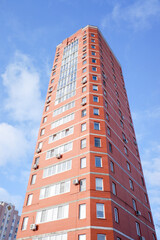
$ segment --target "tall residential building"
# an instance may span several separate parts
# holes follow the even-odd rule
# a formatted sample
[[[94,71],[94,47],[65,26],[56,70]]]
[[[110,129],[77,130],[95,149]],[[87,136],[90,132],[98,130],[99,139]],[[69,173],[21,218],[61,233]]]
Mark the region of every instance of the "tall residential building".
[[[57,46],[43,114],[34,157],[22,213],[17,239],[38,240],[132,240],[138,239],[155,240],[156,236],[141,164],[132,120],[122,73],[121,67],[98,28],[93,26],[86,26],[65,40]]]
[[[0,240],[15,240],[17,234],[20,217],[17,210],[15,210],[15,206],[12,205],[12,204],[0,201]]]

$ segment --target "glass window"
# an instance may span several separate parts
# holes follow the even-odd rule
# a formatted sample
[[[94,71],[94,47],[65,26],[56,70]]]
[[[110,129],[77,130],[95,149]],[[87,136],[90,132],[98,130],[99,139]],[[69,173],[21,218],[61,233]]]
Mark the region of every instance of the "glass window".
[[[84,157],[80,159],[80,167],[81,169],[86,167],[86,157]]]
[[[87,68],[83,68],[82,72],[85,73],[87,70]]]
[[[107,94],[105,90],[104,89],[104,94],[106,97]]]
[[[98,86],[97,85],[93,85],[93,89],[94,91],[98,91]]]
[[[109,136],[111,135],[111,131],[109,127],[107,127],[107,132]]]
[[[81,115],[82,117],[86,116],[86,109],[84,109],[83,111],[82,109]]]
[[[99,97],[97,96],[93,96],[93,102],[99,102]]]
[[[96,54],[96,53],[92,51],[91,54],[91,55],[95,56]]]
[[[91,33],[91,37],[95,37],[95,34]]]
[[[23,220],[22,226],[21,230],[26,230],[27,228],[28,221],[28,217],[24,217]]]
[[[83,88],[82,86],[82,93],[86,91],[86,90],[87,89],[85,85]]]
[[[102,167],[102,158],[98,156],[95,156],[95,166],[98,167]]]
[[[86,130],[86,123],[82,123],[84,124],[81,124],[81,130],[82,132]]]
[[[97,76],[93,75],[92,76],[92,80],[96,80],[95,81],[97,80]]]
[[[43,119],[43,123],[46,123],[47,121],[47,117],[46,115]]]
[[[101,139],[96,137],[94,139],[94,143],[95,147],[101,147]]]
[[[92,71],[97,71],[97,68],[93,66],[92,67]]]
[[[96,63],[96,59],[93,59],[92,57],[92,63]]]
[[[36,180],[36,174],[34,175],[32,175],[31,181],[31,185],[35,184]]]
[[[130,178],[129,181],[130,189],[134,190],[132,189],[134,189],[133,186],[133,182]]]
[[[33,194],[29,194],[27,200],[27,206],[31,205],[32,204]]]
[[[91,45],[91,48],[94,49],[95,49],[95,45]]]
[[[109,150],[112,154],[112,145],[109,141]]]
[[[80,182],[80,191],[86,191],[86,179],[81,179]]]
[[[78,240],[86,240],[86,235],[84,234],[82,234],[78,236]]]
[[[110,114],[106,113],[106,120],[109,121],[109,115]]]
[[[137,208],[136,205],[136,202],[133,198],[132,200],[133,208],[136,212]]]
[[[96,190],[101,191],[103,191],[103,179],[101,178],[96,178]]]
[[[104,204],[101,203],[97,203],[96,206],[97,218],[105,218],[104,211]]]
[[[45,111],[48,111],[49,110],[49,106],[50,105],[46,106]]]
[[[83,44],[86,44],[87,43],[86,39],[84,42],[83,40]]]
[[[87,60],[84,60],[83,63],[83,65],[87,63]]]
[[[151,215],[149,211],[148,213],[148,217],[150,222],[152,222],[151,217]]]
[[[136,223],[136,227],[137,235],[140,236],[141,236],[140,229],[140,225],[137,221]]]
[[[145,198],[145,202],[148,203],[148,198],[146,193],[144,193]]]
[[[93,108],[93,111],[94,115],[99,115],[99,109],[97,108]]]
[[[98,122],[94,122],[94,130],[100,130],[100,123]]]
[[[85,104],[86,102],[86,97],[83,97],[82,100],[82,104]]]
[[[44,135],[45,131],[45,128],[41,129],[40,135],[42,135],[40,136]]]
[[[114,164],[111,160],[110,162],[110,168],[113,173],[114,171]]]
[[[91,42],[95,42],[95,39],[91,39]]]
[[[112,192],[115,196],[116,194],[116,184],[112,182]]]
[[[81,149],[85,148],[86,146],[86,139],[82,139],[81,142]]]
[[[85,219],[86,217],[86,204],[80,204],[79,207],[79,219]]]
[[[130,173],[131,171],[131,170],[129,162],[127,162],[127,169]]]
[[[97,240],[106,240],[106,235],[104,234],[97,234]]]
[[[120,120],[121,127],[123,128],[124,126],[122,121]]]
[[[114,208],[114,212],[115,222],[118,223],[119,222],[118,213],[118,209],[116,208]]]

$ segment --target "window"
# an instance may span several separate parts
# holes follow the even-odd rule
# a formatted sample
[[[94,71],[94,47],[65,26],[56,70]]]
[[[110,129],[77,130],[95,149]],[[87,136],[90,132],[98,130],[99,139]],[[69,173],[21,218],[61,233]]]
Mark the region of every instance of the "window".
[[[82,71],[82,73],[85,73],[87,70],[87,68],[83,68]]]
[[[93,102],[99,102],[99,97],[97,96],[93,96]]]
[[[85,219],[86,217],[86,204],[80,204],[79,207],[79,219]]]
[[[127,162],[127,169],[130,173],[131,171],[131,170],[129,162]]]
[[[82,100],[82,105],[85,104],[86,104],[86,97],[83,97]]]
[[[86,39],[84,42],[83,40],[83,44],[86,44],[87,43]]]
[[[51,79],[51,84],[54,83],[54,79]]]
[[[112,154],[112,145],[109,141],[109,150]]]
[[[93,75],[92,76],[92,80],[98,81],[97,80],[97,76]]]
[[[83,63],[83,65],[87,63],[87,60],[84,60]]]
[[[81,115],[82,117],[86,116],[86,109],[85,109],[81,111]]]
[[[148,203],[148,198],[146,193],[144,193],[145,198],[145,202]]]
[[[92,71],[97,71],[97,68],[93,66],[92,67]]]
[[[128,154],[128,150],[124,145],[124,151],[127,156]]]
[[[144,187],[144,181],[143,177],[141,177],[142,184]]]
[[[136,204],[136,202],[133,198],[132,201],[133,208],[136,212],[137,209]]]
[[[129,181],[130,189],[134,190],[133,186],[133,182],[130,178]]]
[[[91,37],[95,37],[95,34],[91,33]]]
[[[96,137],[94,139],[94,143],[95,147],[101,147],[101,139]]]
[[[95,56],[96,54],[96,53],[92,51],[91,54],[91,55]]]
[[[107,94],[105,90],[104,91],[104,95],[107,96]]]
[[[95,42],[95,39],[91,39],[91,42]]]
[[[78,236],[78,240],[86,240],[86,234],[82,234]]]
[[[107,127],[107,132],[109,136],[111,135],[111,131],[109,127]]]
[[[151,215],[149,211],[148,213],[149,221],[152,222]]]
[[[46,106],[45,111],[47,112],[49,110],[49,106],[50,105]]]
[[[95,166],[98,167],[102,167],[102,158],[98,156],[95,156]]]
[[[49,139],[49,143],[51,143],[58,140],[68,136],[72,134],[73,134],[74,128],[73,127],[69,127],[69,128],[63,130],[50,136]]]
[[[80,179],[80,191],[86,191],[86,179],[82,179],[81,181]]]
[[[124,128],[123,122],[120,120],[121,127]]]
[[[97,218],[105,218],[104,211],[104,204],[98,203],[96,205]]]
[[[104,234],[97,234],[97,240],[106,240],[106,235]]]
[[[43,123],[46,123],[47,121],[47,117],[46,115],[43,119]]]
[[[100,130],[100,123],[98,122],[94,122],[94,130]]]
[[[110,162],[110,168],[113,173],[114,171],[114,164],[111,160]]]
[[[23,220],[22,226],[21,230],[26,230],[27,228],[28,221],[28,217],[24,217]]]
[[[153,240],[156,240],[155,234],[152,234]]]
[[[82,139],[81,142],[81,149],[85,148],[86,146],[86,139]]]
[[[34,175],[32,175],[31,181],[31,185],[35,184],[36,180],[36,174]]]
[[[86,167],[86,157],[84,157],[80,159],[80,167],[81,169]]]
[[[42,135],[40,136],[44,135],[45,131],[45,128],[41,129],[40,135]]]
[[[87,55],[87,53],[83,53],[82,59],[86,57]]]
[[[106,113],[106,120],[109,121],[109,115],[110,114]]]
[[[118,223],[119,223],[118,213],[118,209],[116,208],[114,208],[114,212],[115,222]]]
[[[93,108],[93,114],[95,115],[99,115],[99,109],[97,108]]]
[[[96,178],[96,190],[101,191],[103,191],[103,179],[101,178]]]
[[[137,235],[140,236],[141,236],[140,229],[140,225],[137,221],[136,223],[136,227]]]
[[[84,124],[81,124],[81,130],[82,132],[86,130],[86,123],[82,123]]]
[[[61,154],[71,151],[73,147],[73,142],[70,142],[66,143],[62,145],[51,149],[47,151],[46,155],[46,159],[49,159],[56,156],[57,154]]]
[[[42,149],[43,142],[39,142],[38,145],[38,149]]]
[[[117,237],[117,240],[121,240],[121,238]]]
[[[107,109],[108,105],[107,101],[105,101],[105,102],[105,106]]]
[[[66,104],[61,107],[56,109],[55,111],[54,109],[53,116],[56,116],[74,107],[75,107],[75,101],[71,101],[73,102],[70,102]]]
[[[97,85],[93,85],[93,89],[94,91],[98,91],[98,86]]]
[[[120,106],[120,102],[117,98],[117,102],[118,106]]]
[[[87,89],[85,85],[83,88],[82,86],[82,93],[86,91],[86,90]]]
[[[113,181],[112,183],[112,192],[115,196],[116,194],[116,185]]]
[[[83,52],[86,51],[87,47],[88,46],[84,46],[83,48]]]
[[[96,59],[93,59],[92,57],[92,63],[96,63]]]
[[[27,204],[26,205],[28,206],[32,204],[33,194],[29,194],[27,200]]]
[[[94,49],[95,49],[95,45],[91,45],[91,48]]]

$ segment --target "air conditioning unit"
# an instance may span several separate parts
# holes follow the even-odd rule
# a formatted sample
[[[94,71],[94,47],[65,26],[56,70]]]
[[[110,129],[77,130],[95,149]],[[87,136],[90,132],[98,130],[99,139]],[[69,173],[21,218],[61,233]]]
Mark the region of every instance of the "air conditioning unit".
[[[59,154],[56,154],[56,158],[58,159],[62,158],[62,154],[61,153],[57,153]]]
[[[82,102],[81,104],[82,106],[86,105],[86,102]]]
[[[142,236],[140,236],[139,238],[140,240],[144,240],[146,239]]]
[[[35,163],[32,167],[32,168],[36,170],[38,168],[38,164]]]
[[[41,149],[39,148],[37,148],[36,153],[40,153],[41,151]]]
[[[37,230],[37,225],[35,224],[31,224],[30,226],[30,230],[35,231]]]
[[[48,93],[51,93],[52,91],[52,89],[50,89],[49,88]]]
[[[136,215],[139,216],[141,215],[141,212],[137,210],[136,212],[135,210]]]
[[[79,180],[78,179],[74,179],[73,182],[74,185],[78,185],[79,184]]]
[[[49,104],[50,102],[49,98],[48,100],[47,98],[46,103]]]
[[[87,79],[83,79],[82,81],[82,85],[83,84],[87,83]]]

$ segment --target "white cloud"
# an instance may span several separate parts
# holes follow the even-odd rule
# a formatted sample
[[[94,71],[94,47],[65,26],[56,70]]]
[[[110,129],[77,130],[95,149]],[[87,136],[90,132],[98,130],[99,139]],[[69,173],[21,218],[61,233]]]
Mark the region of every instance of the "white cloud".
[[[156,17],[160,17],[160,1],[158,0],[139,0],[132,2],[134,3],[126,6],[122,6],[120,3],[115,4],[111,13],[107,15],[102,19],[102,23],[101,24],[102,28],[114,26],[118,27],[122,29],[121,25],[123,22],[123,29],[125,25],[126,26],[132,29],[136,30],[143,29],[151,25],[151,20]]]
[[[14,205],[15,205],[16,210],[19,210],[19,215],[20,214],[21,214],[20,210],[21,211],[24,200],[22,197],[23,196],[17,195],[12,195],[7,191],[6,190],[6,189],[0,187],[0,197],[1,201],[6,201],[4,202],[10,203]]]
[[[20,122],[23,121],[39,121],[41,115],[43,103],[41,99],[40,86],[40,78],[38,72],[33,65],[31,59],[27,56],[21,53],[16,52],[14,58],[12,62],[8,64],[5,71],[2,75],[3,84],[5,87],[5,93],[6,95],[4,108],[8,112],[12,119]]]
[[[0,166],[2,166],[6,164],[6,163],[10,163],[14,165],[15,163],[19,162],[26,157],[29,148],[29,144],[25,137],[24,133],[21,130],[6,123],[1,123],[0,126],[0,151],[1,155],[0,160]]]

